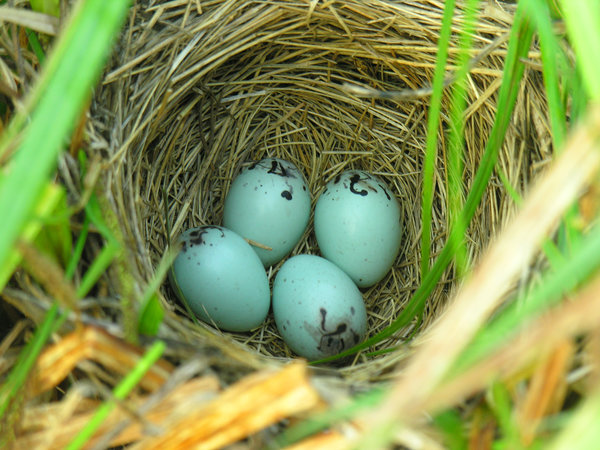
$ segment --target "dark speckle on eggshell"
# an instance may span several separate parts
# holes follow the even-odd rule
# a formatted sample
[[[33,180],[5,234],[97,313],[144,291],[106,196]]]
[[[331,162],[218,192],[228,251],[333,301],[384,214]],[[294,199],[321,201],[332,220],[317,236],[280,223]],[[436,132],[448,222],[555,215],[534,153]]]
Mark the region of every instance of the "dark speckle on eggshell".
[[[271,163],[271,168],[266,173],[278,175],[282,177],[288,178],[289,177],[294,177],[284,166],[282,163],[276,160],[272,160]]]
[[[285,198],[287,200],[292,200],[292,195],[290,191],[286,190],[285,190],[281,192],[281,197]]]
[[[209,230],[214,229],[219,231],[221,236],[219,237],[223,238],[225,237],[225,233],[220,227],[216,226],[208,225],[209,226],[204,226],[194,230],[189,233],[189,243],[192,245],[204,245],[205,243],[204,236]]]
[[[321,327],[323,331],[326,331],[325,324],[327,314],[327,310],[324,308],[320,308],[319,313],[320,311],[321,319]]]
[[[361,178],[360,174],[356,173],[351,176],[350,181],[350,191],[355,194],[362,196],[367,196],[369,192],[365,189],[358,190],[356,189],[356,185],[361,179]]]
[[[344,334],[348,327],[346,323],[340,323],[333,332],[323,334],[320,340],[319,346],[316,348],[320,351],[326,355],[334,355],[339,353],[346,349],[346,344],[344,340]]]

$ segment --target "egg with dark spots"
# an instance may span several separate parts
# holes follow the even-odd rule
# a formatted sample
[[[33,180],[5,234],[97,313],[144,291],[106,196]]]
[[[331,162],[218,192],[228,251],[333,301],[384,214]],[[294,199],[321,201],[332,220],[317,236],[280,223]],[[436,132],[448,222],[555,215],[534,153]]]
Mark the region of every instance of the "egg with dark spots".
[[[231,230],[216,226],[205,226],[186,230],[179,238],[181,249],[173,263],[170,273],[171,284],[182,302],[186,302],[198,318],[223,330],[240,332],[248,331],[261,325],[267,315],[270,305],[270,291],[266,272],[259,257],[245,240]]]
[[[288,254],[298,242],[306,229],[309,220],[311,198],[303,174],[290,162],[276,158],[267,158],[251,164],[234,179],[225,200],[224,208],[223,225],[239,234],[252,242],[259,244],[253,247],[265,266],[269,266],[275,264]]]
[[[348,275],[330,261],[316,255],[296,255],[285,262],[277,273],[273,286],[273,311],[275,322],[281,336],[293,352],[309,360],[315,360],[338,354],[362,342],[365,338],[367,321],[365,305],[360,291]]]
[[[327,184],[316,203],[314,217],[315,234],[322,256],[334,263],[346,272],[359,287],[369,287],[381,280],[391,268],[399,252],[402,232],[400,207],[396,198],[384,182],[374,175],[364,171],[350,170],[337,175]]]

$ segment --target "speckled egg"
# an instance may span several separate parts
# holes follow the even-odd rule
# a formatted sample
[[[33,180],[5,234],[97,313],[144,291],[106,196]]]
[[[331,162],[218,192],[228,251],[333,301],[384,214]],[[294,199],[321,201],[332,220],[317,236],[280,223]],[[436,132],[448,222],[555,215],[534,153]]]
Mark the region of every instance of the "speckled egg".
[[[354,283],[340,268],[323,258],[315,255],[296,255],[285,262],[277,273],[273,286],[273,311],[276,325],[282,338],[295,353],[310,360],[314,360],[335,355],[361,342],[366,335],[366,311],[362,295]]]
[[[297,243],[306,229],[309,220],[311,197],[304,178],[298,169],[290,162],[275,158],[267,158],[251,164],[235,178],[225,200],[223,225],[245,238],[272,249],[270,250],[254,246],[253,247],[265,266],[269,266],[279,261],[290,252]]]
[[[265,319],[270,306],[270,291],[266,272],[258,256],[246,241],[234,232],[223,227],[211,226],[203,226],[185,231],[180,237],[181,249],[172,266],[171,279],[175,290],[188,304],[192,310],[201,320],[215,325],[221,329],[229,331],[247,331],[259,326]]]
[[[394,262],[400,248],[402,228],[399,204],[393,194],[381,179],[364,171],[350,170],[338,175],[328,183],[319,198],[315,207],[314,224],[317,241],[322,255],[345,271],[359,287],[367,287],[373,285],[384,277]]]

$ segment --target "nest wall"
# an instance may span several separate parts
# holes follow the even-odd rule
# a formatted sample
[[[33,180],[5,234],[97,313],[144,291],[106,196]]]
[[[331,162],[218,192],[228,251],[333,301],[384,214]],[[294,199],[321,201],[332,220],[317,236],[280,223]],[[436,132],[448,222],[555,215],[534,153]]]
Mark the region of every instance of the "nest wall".
[[[397,101],[384,98],[361,98],[345,87],[347,83],[387,91],[415,91],[431,86],[443,9],[442,1],[360,1],[326,2],[291,0],[283,2],[229,0],[201,2],[137,2],[92,107],[92,150],[101,155],[105,168],[102,185],[120,222],[136,287],[140,293],[152,277],[172,238],[188,227],[222,223],[223,201],[233,179],[248,162],[272,155],[292,161],[303,172],[312,193],[313,205],[326,182],[345,169],[364,169],[376,174],[388,183],[399,199],[404,223],[403,247],[392,269],[382,281],[362,293],[368,309],[368,332],[370,336],[392,323],[419,285],[422,176],[429,100],[427,95]],[[473,55],[495,42],[500,44],[473,67],[468,79],[464,158],[464,189],[468,193],[494,120],[513,5],[498,3],[481,11]],[[522,192],[551,155],[549,128],[537,54],[533,52],[498,164],[513,188]],[[172,340],[194,344],[207,339],[224,349],[233,361],[269,361],[293,356],[278,335],[272,316],[255,332],[236,335],[193,324],[167,284],[161,290],[163,304],[170,312],[160,332]],[[470,259],[475,260],[515,207],[498,175],[494,174],[469,229],[467,246]],[[439,253],[447,237],[448,222],[445,161],[447,140],[448,94],[444,95],[435,176],[435,193],[432,226],[432,260]],[[379,380],[404,354],[397,352],[374,357],[359,356],[342,372],[349,377]],[[454,274],[449,268],[428,300],[423,328],[440,313],[454,286]],[[293,253],[319,253],[310,224]],[[382,350],[396,345],[413,330],[410,326],[370,350]],[[457,45],[451,42],[448,73],[452,74]],[[454,22],[456,37],[463,12],[459,6]],[[280,265],[270,269],[271,280]]]

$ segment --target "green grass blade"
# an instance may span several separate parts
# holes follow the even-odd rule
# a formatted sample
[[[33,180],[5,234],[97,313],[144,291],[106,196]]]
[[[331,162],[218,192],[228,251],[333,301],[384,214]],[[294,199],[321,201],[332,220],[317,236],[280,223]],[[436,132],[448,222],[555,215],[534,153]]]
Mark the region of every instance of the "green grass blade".
[[[528,18],[524,16],[520,3],[515,14],[506,61],[503,79],[498,100],[498,111],[478,170],[475,177],[472,188],[467,197],[462,214],[464,223],[469,223],[473,217],[485,190],[489,179],[495,166],[496,160],[512,115],[524,69],[521,59],[526,57],[531,43],[533,31]],[[313,362],[315,364],[326,362],[350,355],[376,344],[389,337],[421,315],[424,309],[426,300],[431,293],[453,257],[453,249],[446,244],[431,269],[427,274],[406,307],[394,321],[386,328],[358,345],[332,357]],[[453,229],[450,232],[450,240],[461,238],[461,230]]]
[[[67,447],[67,450],[75,450],[83,447],[92,437],[96,431],[114,408],[118,400],[124,400],[140,381],[144,375],[151,367],[162,355],[166,347],[164,341],[156,341],[147,351],[133,370],[117,385],[113,391],[113,399],[107,401],[100,406],[90,420]]]
[[[464,243],[464,237],[467,230],[467,226],[461,213],[463,206],[463,159],[464,137],[464,113],[467,102],[467,78],[469,66],[470,50],[472,46],[480,0],[469,0],[465,5],[464,22],[459,41],[458,70],[453,88],[451,100],[447,163],[447,193],[448,229],[457,229],[448,244],[452,248],[456,265],[456,275],[461,278],[467,271],[467,252]]]
[[[437,429],[441,431],[444,438],[443,444],[450,450],[462,450],[468,447],[468,440],[465,434],[465,427],[459,413],[454,410],[447,410],[438,414],[433,418],[433,422],[437,428]]]
[[[156,295],[156,293],[166,278],[178,253],[178,248],[171,248],[163,257],[159,265],[153,278],[144,291],[141,301],[142,306],[138,320],[138,332],[143,334],[152,335],[156,334],[164,316],[164,312]]]
[[[59,17],[60,13],[60,0],[30,0],[30,3],[32,10]]]
[[[561,47],[554,31],[552,13],[546,1],[542,0],[525,0],[525,7],[534,24],[539,36],[545,90],[551,126],[551,133],[554,151],[558,153],[563,147],[567,131],[566,106],[560,91],[561,81],[560,74],[566,80],[564,84],[573,85],[575,75]],[[578,228],[575,224],[578,213],[576,208],[571,208],[565,215],[560,227],[558,243],[563,253],[568,253],[570,247],[581,237]]]
[[[447,0],[445,3],[440,34],[438,41],[438,49],[436,65],[434,72],[433,89],[428,114],[426,150],[423,171],[422,214],[421,253],[421,278],[425,277],[429,271],[431,247],[431,228],[433,197],[435,184],[434,177],[437,155],[437,139],[441,108],[441,102],[446,74],[446,64],[450,39],[452,22],[455,6],[455,0]]]
[[[48,61],[40,81],[35,87],[28,105],[34,104],[35,108],[14,155],[7,174],[0,179],[0,209],[3,213],[3,219],[0,223],[0,262],[6,261],[17,237],[31,216],[36,203],[41,196],[49,178],[56,165],[56,158],[81,111],[82,107],[98,77],[117,33],[124,20],[130,3],[124,0],[107,2],[103,0],[89,0],[80,3]],[[7,133],[8,139],[14,138],[27,119],[21,115],[14,118]],[[0,154],[4,154],[14,143],[4,138],[0,147]]]
[[[590,98],[595,101],[600,101],[600,60],[597,55],[600,55],[600,3],[596,0],[561,0],[561,5],[569,36],[577,57],[577,63],[581,72],[583,83]]]
[[[515,416],[510,393],[505,385],[498,382],[494,382],[489,390],[490,398],[489,405],[496,418],[499,428],[499,432],[502,439],[495,442],[502,448],[506,448],[517,449],[522,447],[520,444],[520,438],[517,426],[515,422]]]
[[[545,0],[524,0],[524,6],[534,25],[539,36],[544,82],[552,133],[553,147],[558,151],[563,147],[566,137],[567,130],[566,123],[566,114],[560,90],[561,83],[560,78],[560,72],[565,76],[570,76],[567,59],[559,44],[558,38],[553,29],[553,21],[549,7]]]
[[[35,219],[28,222],[21,234],[20,237],[24,242],[31,243],[36,239],[43,227],[45,218],[52,214],[62,201],[64,194],[64,190],[60,187],[49,182],[44,189],[33,212]],[[10,278],[13,272],[21,260],[19,252],[15,249],[11,249],[7,257],[2,261],[0,261],[0,291],[2,290]]]
[[[30,47],[34,52],[40,64],[43,64],[46,58],[46,56],[42,46],[37,36],[36,32],[28,28],[26,31]]]
[[[55,302],[48,311],[43,322],[37,327],[32,338],[23,349],[20,353],[18,360],[0,389],[0,418],[4,419],[9,410],[11,403],[25,385],[29,374],[38,356],[51,334],[62,321],[63,317],[59,316],[59,309]],[[1,439],[0,443],[3,443]]]
[[[164,317],[164,311],[157,296],[153,295],[149,300],[142,304],[142,307],[139,314],[138,323],[138,333],[147,336],[155,336],[158,332]]]
[[[469,223],[474,215],[482,197],[497,161],[499,151],[502,145],[512,114],[519,90],[524,71],[524,66],[519,60],[527,56],[531,43],[533,31],[528,18],[523,15],[522,8],[519,6],[516,12],[514,22],[516,26],[512,30],[502,83],[500,90],[498,104],[498,111],[478,170],[474,179],[472,188],[469,193],[462,212],[465,223]],[[455,233],[453,229],[450,233]]]
[[[117,256],[120,251],[120,246],[115,242],[112,241],[107,243],[96,257],[82,278],[81,282],[77,289],[77,296],[80,298],[85,297],[97,282]]]
[[[571,75],[568,79],[569,84],[567,88],[570,95],[571,105],[570,111],[571,117],[571,122],[575,123],[585,115],[587,109],[588,101],[587,95],[579,72],[573,68],[571,70]]]

